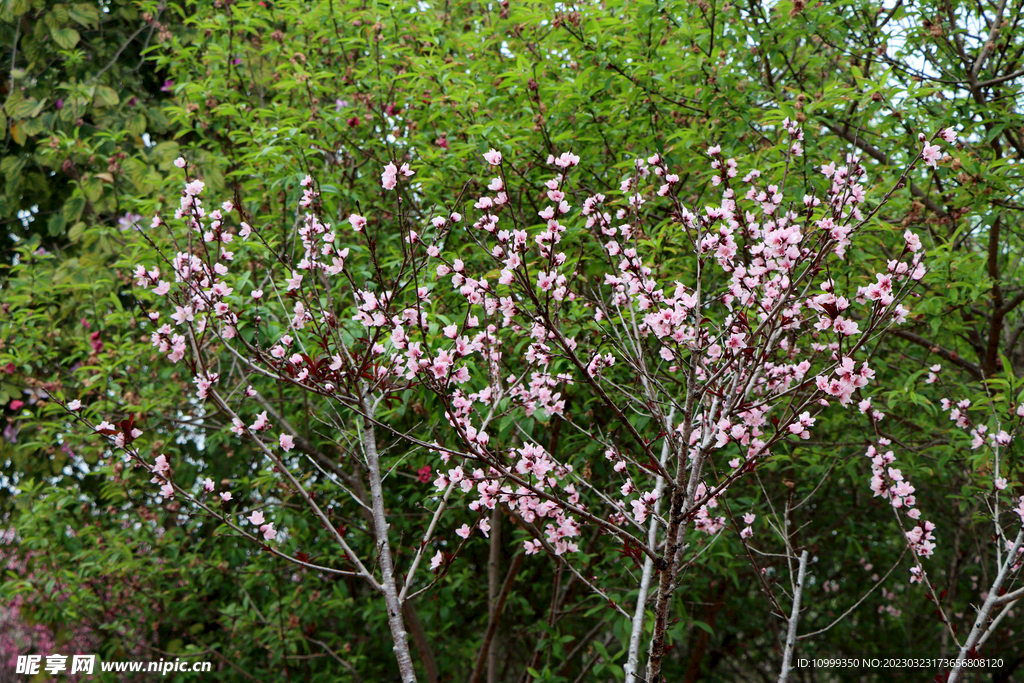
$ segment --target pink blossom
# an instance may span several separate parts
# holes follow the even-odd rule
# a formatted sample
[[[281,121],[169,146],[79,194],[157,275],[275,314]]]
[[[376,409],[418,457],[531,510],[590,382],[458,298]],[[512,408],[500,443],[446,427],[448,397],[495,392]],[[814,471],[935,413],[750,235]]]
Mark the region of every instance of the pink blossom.
[[[67,404],[67,408],[72,411],[76,411],[80,410],[82,404],[80,400],[76,399]]]
[[[441,565],[443,561],[443,554],[441,550],[438,550],[434,556],[431,561],[430,567],[431,571],[436,571]]]
[[[251,425],[250,429],[253,431],[259,431],[267,428],[269,423],[266,410],[258,415],[256,421]]]
[[[641,500],[633,500],[629,502],[633,508],[634,517],[638,524],[642,524],[645,522],[647,515],[647,509],[645,503]]]
[[[580,157],[570,152],[565,152],[558,156],[560,157],[555,158],[554,163],[557,166],[561,168],[566,168],[578,165],[580,161]]]
[[[249,522],[254,525],[257,526],[261,525],[265,523],[264,515],[261,510],[257,510],[252,512],[248,518]]]
[[[488,152],[484,153],[484,159],[490,164],[495,166],[500,165],[502,161],[502,157],[501,153],[497,151],[492,148]]]
[[[922,158],[929,167],[938,168],[938,162],[942,157],[941,150],[938,145],[931,145],[925,144],[922,153]]]
[[[223,502],[227,502],[231,500],[233,495],[229,492],[223,492],[219,494],[221,499]]]
[[[294,448],[294,436],[287,434],[281,434],[279,437],[279,443],[282,449],[287,452]]]
[[[472,531],[471,527],[470,527],[464,523],[460,528],[455,531],[457,535],[464,539],[468,539]]]
[[[397,179],[398,169],[393,162],[389,162],[385,167],[381,177],[382,187],[387,190],[391,190],[395,188],[397,184]]]
[[[904,234],[904,240],[909,251],[914,252],[918,251],[922,248],[920,237],[907,229]]]

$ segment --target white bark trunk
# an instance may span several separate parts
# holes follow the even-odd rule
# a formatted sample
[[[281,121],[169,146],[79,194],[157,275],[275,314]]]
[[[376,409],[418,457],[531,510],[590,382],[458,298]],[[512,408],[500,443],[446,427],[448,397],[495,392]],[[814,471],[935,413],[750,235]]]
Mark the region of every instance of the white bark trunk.
[[[393,563],[388,536],[389,525],[386,519],[383,498],[382,480],[375,437],[374,425],[370,419],[364,419],[363,442],[370,486],[372,512],[382,577],[381,583],[388,614],[388,621],[394,645],[393,649],[398,663],[402,683],[416,683],[416,677],[408,643],[408,635],[405,628],[401,603],[395,580]],[[367,400],[364,407],[368,416],[372,417],[372,407]]]

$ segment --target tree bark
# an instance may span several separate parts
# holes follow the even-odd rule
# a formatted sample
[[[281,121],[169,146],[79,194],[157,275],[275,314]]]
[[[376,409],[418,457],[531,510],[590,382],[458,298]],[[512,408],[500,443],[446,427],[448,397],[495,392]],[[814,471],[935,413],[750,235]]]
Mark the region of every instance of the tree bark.
[[[391,631],[396,659],[398,663],[402,683],[416,683],[416,678],[408,642],[408,635],[405,628],[402,606],[396,584],[388,534],[389,525],[386,519],[383,498],[382,480],[373,422],[371,420],[373,409],[367,399],[363,404],[368,417],[364,419],[363,442],[370,486],[371,501],[377,549],[382,575],[381,585],[388,613],[388,623]]]
[[[490,548],[488,566],[488,594],[489,614],[491,621],[496,618],[495,612],[501,584],[500,573],[501,541],[501,511],[499,506],[495,505],[490,522],[491,529]],[[495,637],[489,645],[487,656],[487,683],[499,683],[497,638]]]
[[[792,656],[797,637],[797,629],[801,600],[805,582],[808,557],[808,550],[803,550],[799,562],[798,578],[794,589],[791,615],[789,619],[782,667],[779,678],[777,683],[786,683],[792,667]]]

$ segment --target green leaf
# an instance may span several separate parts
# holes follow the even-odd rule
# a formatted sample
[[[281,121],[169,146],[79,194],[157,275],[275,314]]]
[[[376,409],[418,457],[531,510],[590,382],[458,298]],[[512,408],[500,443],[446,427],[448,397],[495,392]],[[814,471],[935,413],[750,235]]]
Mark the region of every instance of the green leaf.
[[[98,23],[99,15],[97,8],[93,5],[83,4],[75,4],[68,11],[68,17],[83,26],[89,27]]]
[[[61,4],[56,4],[50,12],[54,22],[51,26],[60,26],[68,22],[69,17],[69,13],[65,5]]]
[[[127,125],[127,129],[130,134],[134,136],[139,136],[146,131],[146,117],[140,113],[132,117]]]
[[[133,158],[127,158],[122,163],[122,171],[140,193],[147,193],[152,189],[152,185],[149,180],[149,167],[145,164],[137,159]]]
[[[175,159],[180,156],[180,147],[178,143],[171,141],[163,141],[151,148],[149,152],[152,158],[160,164],[172,164]]]
[[[97,176],[91,176],[84,179],[81,184],[82,189],[89,201],[96,202],[99,200],[102,194],[102,182]]]
[[[5,111],[10,115],[12,115],[15,108],[25,97],[24,93],[21,88],[15,88],[9,95],[4,106]]]
[[[9,156],[3,159],[0,163],[0,172],[2,172],[8,182],[11,182],[21,175],[22,170],[27,162],[27,158],[23,157]]]
[[[35,117],[23,121],[22,125],[24,132],[27,136],[32,136],[37,135],[47,129],[47,124],[43,117]]]
[[[8,110],[13,118],[18,119],[25,119],[35,116],[41,103],[34,98],[31,97],[20,101]]]
[[[47,227],[48,233],[52,236],[58,236],[63,232],[67,224],[67,220],[62,213],[56,213],[48,220]]]
[[[697,620],[693,620],[693,625],[705,631],[710,634],[713,634],[714,632],[711,626],[704,622]]]
[[[68,237],[71,242],[76,243],[80,241],[87,226],[85,222],[77,222],[68,232]]]
[[[112,106],[117,104],[121,101],[118,94],[112,87],[101,85],[96,88],[96,92],[94,98],[94,102],[99,106]]]
[[[76,46],[80,39],[80,35],[77,30],[70,28],[64,28],[58,29],[54,28],[50,30],[51,37],[58,45],[64,49],[70,50]]]
[[[63,210],[63,215],[67,222],[72,222],[77,220],[84,209],[86,202],[85,198],[80,196],[70,198],[64,205]]]
[[[10,5],[11,12],[15,17],[19,17],[25,14],[32,8],[32,4],[31,0],[13,0]]]

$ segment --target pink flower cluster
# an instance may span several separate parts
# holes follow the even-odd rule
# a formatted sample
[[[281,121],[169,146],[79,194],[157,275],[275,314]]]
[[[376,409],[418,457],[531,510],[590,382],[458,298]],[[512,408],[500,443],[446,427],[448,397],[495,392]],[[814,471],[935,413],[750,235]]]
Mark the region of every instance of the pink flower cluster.
[[[895,510],[906,509],[906,516],[914,520],[920,520],[921,512],[916,507],[915,487],[908,482],[901,470],[891,466],[896,461],[892,449],[882,453],[872,445],[868,447],[865,455],[871,459],[872,476],[870,486],[875,496],[887,498]],[[934,553],[935,539],[932,532],[936,527],[933,523],[926,521],[918,524],[906,533],[908,544],[918,557],[929,557]],[[879,438],[879,445],[884,448],[892,443],[887,439]]]
[[[580,497],[594,486],[536,444],[497,444],[490,423],[496,413],[519,410],[528,417],[564,415],[566,386],[585,383],[624,396],[611,379],[625,368],[653,387],[668,381],[699,387],[694,413],[676,428],[666,419],[662,434],[690,463],[701,463],[719,449],[733,449],[730,478],[738,478],[782,438],[808,439],[828,396],[847,407],[875,376],[872,367],[857,359],[863,339],[908,315],[901,302],[925,273],[921,240],[907,230],[902,251],[870,284],[843,295],[819,265],[827,258],[843,257],[864,220],[865,171],[854,156],[821,167],[829,189],[788,202],[785,184],[766,182],[757,168],[740,178],[740,163],[715,146],[707,150],[719,195],[702,207],[686,207],[675,194],[680,179],[660,154],[636,159],[620,186],[622,198],[588,195],[575,218],[568,179],[582,159],[569,151],[551,155],[537,220],[509,220],[508,159],[492,148],[482,156],[496,176],[469,202],[478,213],[466,229],[488,263],[471,273],[475,259],[446,252],[445,239],[463,216],[452,209],[418,226],[401,228],[407,269],[390,281],[383,272],[356,282],[346,262],[369,251],[342,248],[339,235],[324,218],[315,180],[308,176],[301,182],[300,254],[280,277],[279,290],[288,293],[287,330],[270,348],[245,349],[270,376],[343,401],[418,384],[438,394],[458,446],[433,450],[447,466],[434,485],[478,494],[468,507],[476,512],[502,503],[545,535],[525,543],[527,553],[548,549],[559,555],[576,551],[581,519],[597,519]],[[233,255],[225,249],[233,234],[223,225],[234,207],[227,203],[207,216],[200,198],[205,186],[195,179],[186,185],[176,217],[202,236],[211,259],[180,252],[172,262],[178,288],[174,294],[157,269],[136,268],[136,280],[174,303],[172,321],[153,332],[152,343],[176,362],[192,347],[188,337],[209,330],[226,344],[235,338],[236,304],[226,278]],[[697,273],[662,282],[642,252],[645,202],[667,201],[682,241],[689,241],[701,265]],[[636,434],[640,456],[606,444],[621,484],[619,499],[604,498],[612,523],[644,523],[654,511],[658,495],[639,483],[657,469],[645,442]],[[699,482],[693,502],[692,528],[711,535],[723,530],[726,518],[712,515],[729,483],[713,490]],[[887,461],[876,474],[871,488],[917,520],[912,488]],[[372,254],[374,239],[367,235],[382,217],[349,214],[350,236],[365,239]],[[788,119],[783,123],[787,162],[803,154],[801,126]],[[250,426],[233,418],[231,431],[259,439],[272,427],[265,411]],[[415,171],[391,161],[381,171],[381,186],[389,191]],[[578,258],[607,266],[594,289],[580,273]],[[330,331],[346,325],[365,334],[365,344],[349,347]],[[931,530],[922,526],[911,541],[920,556],[931,553]],[[202,400],[213,390],[217,375],[198,371],[194,380]],[[287,454],[297,445],[291,434],[278,434],[277,445]],[[579,333],[560,323],[586,311]],[[467,539],[475,527],[487,534],[485,519],[455,532]],[[791,403],[794,387],[805,387],[810,397]],[[321,303],[324,284],[334,299],[330,308]],[[752,536],[752,512],[741,534]],[[253,230],[241,220],[243,240]],[[250,293],[262,306],[261,289]]]
[[[261,510],[256,510],[249,515],[248,520],[252,525],[259,527],[259,531],[263,534],[265,540],[274,540],[276,537],[278,532],[274,529],[273,523],[267,523]]]
[[[726,517],[712,517],[709,511],[718,506],[717,496],[713,496],[707,500],[707,502],[699,507],[694,519],[694,526],[697,530],[710,535],[716,534],[724,528],[726,524]],[[701,501],[707,495],[708,489],[702,481],[698,486],[695,496],[695,502]]]
[[[397,184],[397,178],[399,174],[408,177],[414,174],[407,163],[403,163],[400,168],[393,162],[389,162],[385,167],[381,177],[382,187],[387,190],[391,190],[395,188]]]

